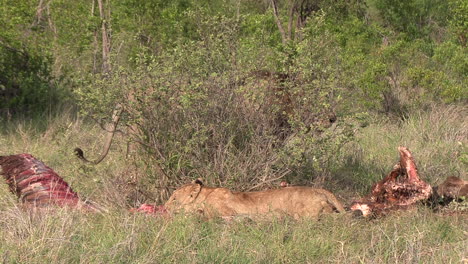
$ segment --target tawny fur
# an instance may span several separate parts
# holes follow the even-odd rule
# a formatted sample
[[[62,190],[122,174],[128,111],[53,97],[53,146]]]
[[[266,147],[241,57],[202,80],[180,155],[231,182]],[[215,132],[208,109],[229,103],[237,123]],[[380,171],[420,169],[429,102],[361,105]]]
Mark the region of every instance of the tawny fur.
[[[195,212],[200,213],[207,218],[211,218],[216,216],[227,217],[239,215],[248,216],[255,216],[273,214],[286,214],[296,219],[303,218],[313,218],[317,219],[322,213],[331,213],[335,210],[339,212],[346,212],[343,206],[332,193],[326,190],[307,187],[288,187],[263,191],[251,192],[233,192],[225,188],[213,188],[204,186],[198,181],[193,183],[186,185],[175,191],[166,203],[165,206],[169,211],[174,212],[183,211],[191,213]]]
[[[456,198],[466,196],[464,197],[468,196],[468,181],[460,179],[460,178],[454,176],[450,176],[441,184],[435,188],[438,196],[443,197]]]

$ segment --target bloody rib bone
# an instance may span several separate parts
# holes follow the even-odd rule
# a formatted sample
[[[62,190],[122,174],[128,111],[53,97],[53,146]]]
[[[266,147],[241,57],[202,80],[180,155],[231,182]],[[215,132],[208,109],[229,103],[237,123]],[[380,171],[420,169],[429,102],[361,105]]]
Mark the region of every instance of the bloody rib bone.
[[[68,184],[56,173],[42,162],[29,154],[17,154],[19,155],[0,156],[0,162],[1,170],[0,174],[2,174],[10,188],[11,192],[17,195],[21,202],[27,206],[44,207],[51,205],[77,207],[93,211],[98,211],[97,207],[89,202],[81,200],[76,192],[74,192]]]
[[[81,200],[77,193],[72,190],[68,183],[53,170],[42,162],[29,154],[17,154],[19,155],[0,156],[0,173],[5,179],[10,188],[10,191],[16,195],[24,205],[35,207],[46,207],[53,205],[62,207],[66,206],[76,208],[80,208],[91,211],[102,211],[103,209],[96,205],[88,201]],[[168,213],[164,206],[160,206],[144,204],[139,208],[130,210],[157,216],[164,215]]]
[[[372,188],[371,194],[364,198],[354,202],[351,206],[351,211],[361,211],[362,215],[366,217],[372,215],[380,215],[392,210],[405,209],[421,200],[426,200],[432,195],[432,187],[424,181],[420,179],[414,160],[409,150],[405,147],[399,147],[400,159],[399,163],[396,164],[391,172],[383,179],[375,184]]]

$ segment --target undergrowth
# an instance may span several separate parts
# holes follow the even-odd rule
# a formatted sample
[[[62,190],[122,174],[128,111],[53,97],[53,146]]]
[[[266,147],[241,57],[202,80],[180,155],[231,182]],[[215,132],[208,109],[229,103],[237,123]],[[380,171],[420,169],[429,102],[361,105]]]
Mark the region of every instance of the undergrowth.
[[[54,209],[33,213],[22,209],[5,184],[0,185],[0,255],[4,263],[236,263],[418,263],[459,263],[467,260],[468,219],[465,213],[448,214],[444,212],[436,213],[425,207],[372,220],[356,219],[346,215],[325,217],[318,221],[295,221],[288,219],[253,222],[243,220],[226,223],[218,219],[207,221],[196,218],[179,216],[169,219],[130,213],[128,209],[144,202],[159,203],[155,194],[159,190],[145,179],[153,172],[141,155],[126,157],[126,139],[118,134],[108,157],[98,166],[83,165],[73,154],[74,146],[84,146],[90,156],[97,155],[101,147],[104,134],[98,126],[66,113],[59,116],[33,121],[17,120],[2,124],[0,142],[0,155],[29,153],[40,159],[60,175],[82,196],[106,207],[109,211],[100,215],[64,209]],[[439,184],[448,176],[456,176],[466,179],[468,168],[468,117],[465,106],[435,106],[430,110],[412,113],[407,119],[398,121],[375,117],[370,124],[356,131],[356,138],[340,151],[324,170],[329,176],[309,182],[313,186],[324,187],[332,191],[346,204],[368,192],[372,183],[382,178],[398,160],[397,146],[402,145],[409,147],[415,158],[421,177],[433,185]],[[166,186],[170,191],[178,186]]]
[[[458,263],[466,257],[466,230],[468,226],[466,215],[447,216],[436,214],[424,208],[417,211],[401,213],[375,220],[352,219],[347,216],[332,216],[322,218],[319,222],[311,221],[295,221],[291,219],[280,219],[269,221],[251,222],[245,221],[225,223],[218,219],[207,221],[195,218],[179,216],[171,219],[157,218],[140,214],[132,214],[124,210],[112,210],[105,214],[85,214],[64,209],[52,210],[32,215],[18,208],[12,207],[2,209],[0,237],[0,253],[5,263],[220,263],[405,263]]]

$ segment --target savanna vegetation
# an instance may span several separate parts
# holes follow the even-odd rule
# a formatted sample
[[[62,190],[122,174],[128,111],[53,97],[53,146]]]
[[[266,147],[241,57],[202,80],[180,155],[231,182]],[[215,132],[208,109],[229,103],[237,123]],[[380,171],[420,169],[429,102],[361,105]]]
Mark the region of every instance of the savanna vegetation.
[[[243,220],[226,223],[218,219],[206,221],[193,217],[160,218],[130,213],[128,209],[144,203],[162,204],[176,187],[197,178],[203,178],[207,185],[227,187],[241,191],[277,188],[280,182],[327,188],[346,204],[367,193],[373,183],[389,172],[398,159],[397,147],[404,144],[413,152],[422,178],[435,186],[451,175],[467,180],[468,162],[468,54],[467,50],[468,2],[461,0],[343,0],[231,0],[227,1],[185,0],[85,0],[0,0],[0,155],[31,153],[56,171],[81,195],[107,208],[105,214],[85,214],[63,208],[37,214],[22,210],[5,184],[0,185],[0,255],[5,263],[284,263],[349,263],[462,263],[468,259],[468,221],[465,202],[450,205],[456,213],[435,212],[423,206],[414,211],[397,213],[381,219],[367,220],[341,215],[325,217],[318,222],[287,219],[253,222]],[[84,164],[74,156],[73,149],[80,146],[90,160],[99,155],[115,109],[121,113],[113,143],[107,157],[98,165]]]

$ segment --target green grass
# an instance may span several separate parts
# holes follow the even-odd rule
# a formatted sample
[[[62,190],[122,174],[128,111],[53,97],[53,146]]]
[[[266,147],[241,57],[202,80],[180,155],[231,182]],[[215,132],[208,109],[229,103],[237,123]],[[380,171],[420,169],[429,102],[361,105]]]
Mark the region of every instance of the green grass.
[[[446,106],[444,107],[436,107],[425,112],[416,112],[405,121],[393,122],[386,120],[375,121],[368,126],[357,132],[356,140],[347,145],[335,162],[333,170],[333,178],[344,182],[343,186],[352,186],[352,190],[358,191],[362,194],[368,191],[372,183],[378,181],[389,172],[394,164],[399,161],[398,146],[407,146],[413,154],[421,177],[434,186],[441,183],[449,176],[456,176],[464,179],[468,179],[468,109],[464,106]]]
[[[134,187],[129,182],[145,177],[145,167],[140,167],[140,163],[125,158],[125,140],[118,135],[108,158],[98,166],[85,166],[74,157],[72,151],[75,146],[82,146],[92,155],[99,152],[103,134],[97,126],[64,115],[51,118],[39,125],[34,121],[15,121],[4,125],[0,131],[0,156],[25,152],[33,154],[64,177],[78,193],[108,208],[108,212],[100,214],[86,213],[64,209],[53,209],[43,212],[31,213],[21,208],[5,184],[0,184],[0,256],[3,263],[463,263],[468,257],[468,218],[466,212],[452,215],[435,213],[424,206],[408,212],[400,212],[375,220],[355,219],[347,215],[326,216],[319,221],[295,221],[287,218],[256,222],[242,220],[226,223],[218,219],[207,221],[195,218],[179,216],[172,219],[158,218],[131,213],[127,210],[136,203]],[[468,164],[467,160],[468,116],[464,107],[443,107],[415,114],[403,122],[375,121],[358,132],[356,140],[345,147],[330,168],[331,182],[323,184],[348,204],[354,199],[367,193],[372,183],[386,174],[398,160],[397,146],[407,145],[414,154],[421,176],[435,186],[451,175],[467,178]]]
[[[132,214],[122,210],[112,211],[105,214],[84,214],[67,210],[58,210],[33,216],[17,208],[2,210],[0,252],[5,262],[10,263],[198,263],[321,263],[325,262],[346,263],[459,263],[466,254],[466,231],[468,227],[466,215],[457,215],[449,217],[435,214],[423,208],[415,212],[402,213],[376,220],[351,219],[347,216],[326,217],[319,221],[294,221],[290,219],[257,222],[243,221],[227,223],[216,219],[209,221],[179,216],[173,219],[156,218],[138,214]]]

